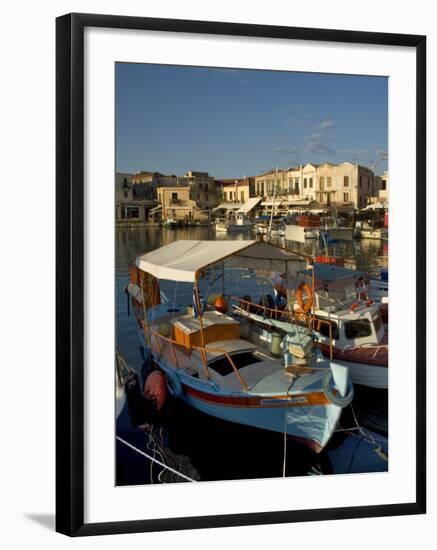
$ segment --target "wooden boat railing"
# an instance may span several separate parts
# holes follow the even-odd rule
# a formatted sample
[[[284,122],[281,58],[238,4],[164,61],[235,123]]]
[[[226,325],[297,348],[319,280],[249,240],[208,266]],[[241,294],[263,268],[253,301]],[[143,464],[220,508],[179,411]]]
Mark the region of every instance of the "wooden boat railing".
[[[219,353],[223,354],[226,358],[231,366],[237,378],[245,391],[248,391],[248,387],[244,379],[241,375],[230,355],[226,350],[218,348],[212,348],[204,346],[194,346],[190,347],[182,343],[161,334],[157,331],[148,326],[143,321],[143,330],[150,333],[154,338],[160,354],[162,353],[161,346],[158,340],[163,340],[169,343],[175,363],[177,368],[180,368],[175,351],[175,347],[181,347],[188,351],[191,354],[194,349],[200,351],[201,357],[204,358],[208,352]],[[205,372],[208,379],[211,379],[211,375],[206,361],[203,361]]]

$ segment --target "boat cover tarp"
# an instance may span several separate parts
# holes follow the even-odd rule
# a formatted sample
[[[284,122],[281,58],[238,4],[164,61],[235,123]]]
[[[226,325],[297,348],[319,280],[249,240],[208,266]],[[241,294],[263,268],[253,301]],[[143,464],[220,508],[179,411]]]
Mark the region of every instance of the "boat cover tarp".
[[[136,261],[138,268],[153,275],[159,279],[194,283],[196,279],[201,277],[201,271],[215,264],[224,263],[226,267],[232,267],[268,271],[279,271],[293,275],[307,267],[306,259],[291,252],[268,243],[251,240],[243,241],[215,241],[179,240],[138,257]]]
[[[256,197],[252,198],[249,198],[247,202],[236,212],[241,213],[247,214],[248,213],[254,208],[262,201],[262,197]]]

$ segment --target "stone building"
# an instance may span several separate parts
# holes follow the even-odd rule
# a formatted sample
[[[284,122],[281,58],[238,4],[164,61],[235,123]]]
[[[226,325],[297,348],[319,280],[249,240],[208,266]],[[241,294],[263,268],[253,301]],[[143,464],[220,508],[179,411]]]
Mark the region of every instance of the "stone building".
[[[183,187],[190,187],[191,199],[195,201],[197,207],[201,210],[210,210],[216,206],[220,200],[220,185],[216,183],[215,179],[206,172],[199,172],[190,170],[183,176],[177,176],[177,185]]]
[[[116,220],[133,220],[146,221],[149,215],[149,211],[155,206],[156,201],[146,195],[136,193],[137,185],[132,182],[134,177],[133,174],[117,172],[115,175],[115,212]]]
[[[174,175],[165,175],[158,172],[140,171],[133,175],[132,176],[132,190],[134,199],[141,200],[157,200],[157,188],[164,186],[173,186],[177,185],[177,177]]]
[[[365,207],[378,192],[377,185],[372,170],[363,166],[346,162],[338,164],[327,163],[321,164],[306,163],[306,165],[285,170],[273,171],[255,177],[255,190],[256,196],[261,196],[269,200],[273,195],[274,184],[276,180],[276,197],[291,200],[297,197],[307,201],[315,201],[322,205],[328,206],[332,204],[353,206],[359,208]]]
[[[389,198],[389,176],[388,172],[384,172],[384,173],[376,177],[376,184],[377,188],[376,190],[378,194],[378,199],[382,202],[387,202]]]
[[[254,185],[255,195],[266,198],[273,197],[274,193],[277,197],[283,196],[298,196],[299,194],[301,178],[301,172],[300,168],[288,168],[290,169],[273,170],[255,177]],[[276,192],[274,191],[275,185],[276,181]]]
[[[179,185],[172,187],[159,187],[157,190],[158,201],[161,208],[161,217],[163,221],[170,219],[177,221],[189,222],[200,221],[207,221],[209,218],[209,210],[201,208],[202,202],[195,199],[196,194],[195,190],[189,185]]]
[[[243,204],[247,202],[249,198],[253,197],[255,194],[255,178],[251,177],[247,177],[247,178],[231,180],[217,180],[221,189],[221,197],[224,203],[239,203]]]

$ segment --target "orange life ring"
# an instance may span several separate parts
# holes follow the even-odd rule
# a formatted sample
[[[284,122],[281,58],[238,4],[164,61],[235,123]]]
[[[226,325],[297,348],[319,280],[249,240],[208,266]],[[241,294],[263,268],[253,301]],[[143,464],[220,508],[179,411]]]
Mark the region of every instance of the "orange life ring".
[[[301,312],[306,313],[310,312],[313,305],[313,295],[311,287],[308,283],[300,283],[296,291],[296,298],[300,308]],[[307,296],[306,302],[303,301],[303,293],[304,289]]]

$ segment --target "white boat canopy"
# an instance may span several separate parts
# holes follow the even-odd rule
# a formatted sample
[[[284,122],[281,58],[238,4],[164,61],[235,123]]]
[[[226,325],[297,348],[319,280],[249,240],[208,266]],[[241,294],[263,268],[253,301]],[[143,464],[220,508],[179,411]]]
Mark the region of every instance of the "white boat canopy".
[[[223,262],[225,266],[267,271],[277,271],[286,273],[293,276],[307,266],[307,258],[287,250],[265,242],[252,240],[242,241],[217,241],[179,240],[138,257],[136,263],[138,268],[160,279],[193,283],[203,277],[203,270],[214,265]]]

